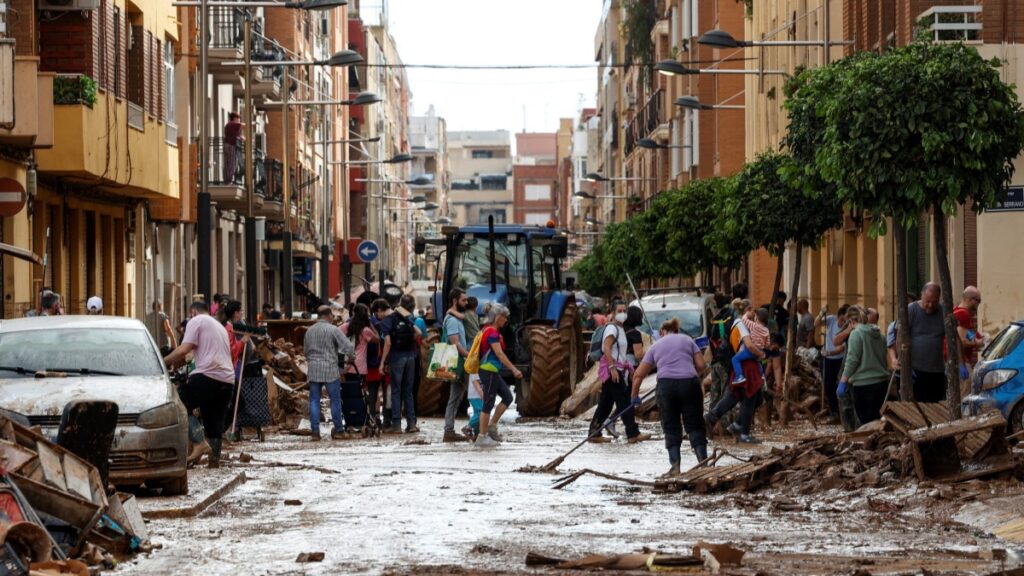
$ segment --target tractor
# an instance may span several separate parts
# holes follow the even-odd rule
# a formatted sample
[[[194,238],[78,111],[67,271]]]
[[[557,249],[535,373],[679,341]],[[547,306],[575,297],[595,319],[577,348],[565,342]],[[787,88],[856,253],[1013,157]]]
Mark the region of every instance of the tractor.
[[[447,299],[452,288],[459,287],[479,300],[478,313],[491,301],[508,306],[511,314],[502,334],[509,358],[525,376],[516,382],[510,373],[502,373],[507,383],[515,387],[517,411],[523,416],[538,417],[557,416],[563,400],[571,394],[572,387],[583,374],[583,360],[581,323],[574,293],[563,290],[560,261],[567,256],[567,238],[553,228],[504,224],[495,225],[492,216],[486,225],[442,228],[440,238],[416,238],[415,245],[416,254],[430,253],[428,257],[437,263],[437,281],[433,288],[432,305],[439,323],[451,304]],[[448,397],[448,384],[423,380],[418,397],[419,409],[425,413],[443,410]]]

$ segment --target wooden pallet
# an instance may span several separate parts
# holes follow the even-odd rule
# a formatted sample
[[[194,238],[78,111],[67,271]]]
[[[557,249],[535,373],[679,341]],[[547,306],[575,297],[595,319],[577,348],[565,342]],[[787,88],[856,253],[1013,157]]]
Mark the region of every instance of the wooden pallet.
[[[777,470],[782,459],[775,456],[744,463],[726,466],[707,466],[693,469],[678,477],[657,482],[655,488],[656,492],[678,492],[686,490],[702,493],[735,489],[748,491],[753,490],[768,482]]]
[[[921,481],[930,478],[948,482],[958,482],[990,476],[1013,470],[1017,464],[1009,449],[1005,437],[1006,421],[999,412],[989,412],[976,417],[964,418],[909,430],[905,435],[910,439],[916,474]]]

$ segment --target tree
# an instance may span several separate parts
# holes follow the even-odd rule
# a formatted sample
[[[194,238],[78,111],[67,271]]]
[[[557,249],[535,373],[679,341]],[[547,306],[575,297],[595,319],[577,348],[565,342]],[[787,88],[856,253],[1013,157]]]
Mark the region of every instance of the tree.
[[[772,293],[773,297],[769,306],[769,316],[774,318],[777,303],[774,296],[781,288],[784,266],[783,255],[788,244],[795,243],[796,255],[789,311],[790,319],[788,326],[777,328],[788,331],[788,342],[795,343],[796,329],[795,297],[801,272],[803,247],[817,247],[828,230],[838,227],[842,221],[842,203],[833,195],[816,193],[804,194],[784,178],[784,173],[793,171],[790,167],[793,161],[787,154],[766,151],[747,164],[738,176],[734,194],[730,197],[722,214],[722,226],[732,230],[731,235],[743,245],[752,248],[764,247],[778,262]],[[790,345],[787,354],[787,370],[795,360],[795,346]],[[783,397],[788,399],[788,374],[781,384]],[[783,403],[783,422],[788,420],[788,405]]]
[[[657,234],[669,265],[679,276],[693,276],[712,267],[736,266],[745,254],[727,236],[726,231],[716,230],[717,216],[734,189],[734,180],[718,177],[690,181],[683,188],[663,193],[657,197],[650,210],[658,216]]]
[[[958,363],[959,344],[952,315],[953,300],[946,241],[946,220],[968,201],[977,213],[993,205],[1002,195],[1013,174],[1012,162],[1024,146],[1024,113],[1012,88],[999,80],[998,61],[985,61],[974,49],[964,45],[920,42],[880,54],[862,53],[823,68],[802,72],[787,106],[790,112],[790,133],[786,142],[808,184],[818,177],[834,186],[837,194],[856,211],[867,211],[872,215],[869,233],[873,238],[886,232],[888,215],[897,229],[895,240],[898,256],[905,257],[905,228],[930,210],[935,222],[935,246],[945,309],[947,398],[952,415],[960,415]],[[901,366],[911,365],[905,305],[906,265],[899,259],[897,275]],[[904,378],[901,396],[910,398],[910,378]]]
[[[585,291],[594,296],[609,297],[615,294],[617,287],[608,274],[604,271],[602,262],[604,247],[597,243],[590,253],[575,263],[571,269],[577,273],[577,282]]]

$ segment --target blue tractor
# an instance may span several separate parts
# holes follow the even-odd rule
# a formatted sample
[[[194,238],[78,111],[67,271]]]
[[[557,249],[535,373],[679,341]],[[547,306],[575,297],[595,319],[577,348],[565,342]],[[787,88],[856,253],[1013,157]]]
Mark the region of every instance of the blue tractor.
[[[558,415],[561,402],[571,394],[572,388],[583,373],[582,331],[574,293],[563,290],[561,262],[567,255],[567,238],[554,228],[503,224],[495,225],[492,217],[486,226],[444,227],[440,238],[416,238],[415,249],[417,254],[431,253],[438,266],[438,280],[431,304],[439,321],[449,306],[448,295],[452,288],[460,287],[479,300],[478,314],[489,301],[507,305],[512,314],[502,333],[511,360],[525,374],[522,381],[516,383],[510,374],[504,374],[506,381],[516,386],[517,411],[524,416],[542,417]],[[440,409],[447,400],[447,385],[422,381],[418,404],[425,413]]]

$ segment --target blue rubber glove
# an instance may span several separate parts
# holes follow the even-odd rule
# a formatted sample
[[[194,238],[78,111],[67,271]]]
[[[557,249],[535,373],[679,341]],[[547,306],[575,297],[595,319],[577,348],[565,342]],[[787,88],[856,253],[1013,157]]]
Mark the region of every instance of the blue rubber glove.
[[[638,396],[632,398],[631,403],[633,407],[638,408],[642,405],[642,399]]]
[[[840,381],[838,385],[837,392],[837,396],[841,397],[846,395],[847,391],[847,381]]]

